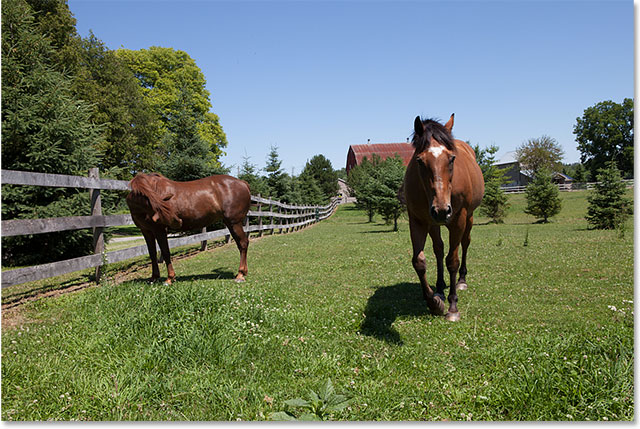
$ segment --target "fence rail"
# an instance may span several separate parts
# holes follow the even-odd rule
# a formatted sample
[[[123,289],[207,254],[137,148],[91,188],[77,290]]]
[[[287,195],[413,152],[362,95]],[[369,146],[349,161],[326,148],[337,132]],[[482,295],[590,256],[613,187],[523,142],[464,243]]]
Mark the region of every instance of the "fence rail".
[[[92,203],[91,216],[80,216],[55,218],[3,220],[1,224],[1,236],[5,237],[36,234],[92,228],[94,232],[94,254],[56,262],[29,267],[3,271],[1,284],[3,288],[27,282],[40,280],[90,268],[96,268],[96,281],[99,281],[100,269],[103,265],[122,261],[148,253],[147,244],[104,253],[103,236],[103,229],[107,227],[130,225],[135,224],[129,214],[117,215],[101,215],[100,190],[128,190],[128,181],[105,179],[99,179],[97,169],[92,169],[87,177],[39,173],[9,170],[1,170],[1,184],[59,187],[72,187],[90,190]],[[251,200],[256,209],[248,212],[244,230],[248,233],[258,233],[260,237],[267,231],[283,233],[294,231],[329,217],[341,201],[339,197],[333,198],[329,204],[324,206],[296,206],[252,195]],[[177,237],[169,239],[169,247],[173,248],[200,242],[202,251],[206,248],[207,240],[223,237],[231,238],[227,228],[207,232],[205,227],[201,233]],[[257,219],[257,224],[251,226],[250,219]]]
[[[559,191],[591,190],[599,182],[578,182],[580,183],[557,184]],[[527,186],[502,186],[502,190],[506,193],[524,193]],[[625,179],[623,180],[628,188],[632,188],[634,185],[634,179]]]

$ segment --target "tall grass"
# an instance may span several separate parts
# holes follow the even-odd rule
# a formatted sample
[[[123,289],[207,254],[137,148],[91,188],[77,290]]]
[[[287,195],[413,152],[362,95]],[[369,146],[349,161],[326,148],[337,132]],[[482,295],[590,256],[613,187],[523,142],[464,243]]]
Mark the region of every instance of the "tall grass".
[[[246,284],[232,282],[239,256],[233,244],[176,263],[177,283],[169,287],[145,282],[151,268],[140,269],[139,279],[116,285],[107,280],[101,287],[22,305],[23,324],[2,332],[2,419],[11,420],[262,420],[287,408],[285,401],[301,397],[331,379],[337,392],[352,398],[348,407],[328,417],[341,420],[633,420],[633,234],[587,230],[585,193],[563,193],[563,212],[544,226],[522,213],[523,195],[510,195],[511,209],[504,225],[488,224],[488,219],[476,218],[469,255],[468,290],[459,294],[460,323],[449,323],[428,313],[410,261],[411,249],[406,219],[396,233],[382,223],[368,223],[366,215],[349,205],[340,207],[335,216],[305,231],[253,240],[249,248],[249,273]],[[428,280],[435,285],[435,259],[429,255]]]

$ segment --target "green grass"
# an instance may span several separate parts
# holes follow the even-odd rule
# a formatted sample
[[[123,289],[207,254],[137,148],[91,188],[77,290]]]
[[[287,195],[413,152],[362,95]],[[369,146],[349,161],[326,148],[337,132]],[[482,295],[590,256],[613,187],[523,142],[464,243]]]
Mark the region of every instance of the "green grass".
[[[366,215],[347,204],[329,219],[301,232],[253,240],[249,248],[249,274],[244,285],[232,282],[240,259],[233,244],[175,263],[178,282],[170,287],[145,283],[151,268],[140,269],[138,279],[117,285],[107,281],[100,287],[23,305],[23,324],[2,333],[2,420],[262,420],[286,408],[285,401],[301,397],[332,379],[336,392],[352,398],[349,407],[330,416],[337,420],[633,420],[633,222],[629,220],[624,238],[616,231],[589,231],[583,217],[586,210],[585,192],[562,193],[563,211],[547,225],[523,213],[524,195],[510,195],[512,206],[504,225],[495,225],[477,216],[469,253],[469,290],[459,293],[460,323],[449,323],[428,313],[412,266],[407,220],[396,234],[382,223],[367,223]],[[430,283],[435,284],[435,261],[428,246]]]

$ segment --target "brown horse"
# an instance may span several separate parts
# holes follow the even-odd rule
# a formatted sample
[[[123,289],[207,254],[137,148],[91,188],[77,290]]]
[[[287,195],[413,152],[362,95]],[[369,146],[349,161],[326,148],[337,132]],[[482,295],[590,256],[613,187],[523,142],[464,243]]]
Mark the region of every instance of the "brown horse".
[[[484,181],[482,173],[476,161],[474,150],[465,142],[453,139],[451,132],[454,118],[453,114],[445,125],[433,120],[426,120],[416,117],[414,124],[415,131],[412,143],[415,149],[414,155],[408,164],[403,184],[404,194],[409,216],[411,238],[413,249],[412,263],[420,281],[424,297],[431,312],[436,315],[444,314],[444,290],[446,286],[443,276],[444,247],[440,232],[440,226],[445,225],[449,231],[449,252],[446,258],[446,264],[450,277],[449,308],[445,319],[456,322],[460,317],[457,305],[457,290],[466,290],[466,260],[473,220],[473,211],[480,205],[484,192]],[[435,294],[426,281],[426,258],[423,251],[428,233],[431,237],[437,262],[437,279]],[[462,243],[462,261],[461,265],[458,255],[458,247]],[[456,275],[459,268],[460,279],[456,284]]]
[[[168,277],[166,283],[170,285],[175,278],[175,273],[171,263],[167,234],[167,230],[186,231],[200,229],[222,219],[235,241],[240,252],[240,265],[235,281],[242,282],[247,272],[246,256],[249,240],[243,229],[243,224],[251,203],[249,185],[244,181],[225,175],[217,175],[186,182],[173,181],[157,173],[139,174],[130,181],[130,192],[126,198],[134,223],[139,227],[145,239],[152,262],[152,281],[157,280],[160,276],[157,258],[156,241],[157,241],[167,268]]]

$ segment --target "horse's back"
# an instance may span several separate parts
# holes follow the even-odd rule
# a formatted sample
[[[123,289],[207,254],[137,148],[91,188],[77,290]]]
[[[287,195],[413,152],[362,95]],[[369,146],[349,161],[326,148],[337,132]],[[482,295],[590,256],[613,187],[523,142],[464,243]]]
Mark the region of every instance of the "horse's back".
[[[454,140],[457,154],[455,165],[460,168],[460,172],[465,172],[461,175],[459,174],[457,180],[455,174],[454,177],[454,192],[461,192],[465,195],[465,199],[468,206],[467,210],[472,213],[481,203],[484,193],[484,180],[482,172],[476,160],[475,152],[470,145],[460,140]]]

